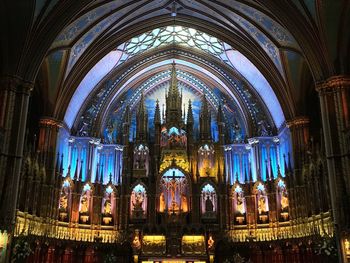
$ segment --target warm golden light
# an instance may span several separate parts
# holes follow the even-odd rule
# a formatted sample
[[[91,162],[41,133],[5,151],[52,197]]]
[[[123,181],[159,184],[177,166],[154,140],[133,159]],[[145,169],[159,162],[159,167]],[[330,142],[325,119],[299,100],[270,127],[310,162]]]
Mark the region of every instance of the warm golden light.
[[[200,235],[186,235],[182,237],[182,241],[186,243],[193,243],[204,242],[204,236]]]
[[[146,235],[144,236],[143,237],[143,241],[146,242],[154,242],[156,243],[165,242],[165,236],[159,235]]]

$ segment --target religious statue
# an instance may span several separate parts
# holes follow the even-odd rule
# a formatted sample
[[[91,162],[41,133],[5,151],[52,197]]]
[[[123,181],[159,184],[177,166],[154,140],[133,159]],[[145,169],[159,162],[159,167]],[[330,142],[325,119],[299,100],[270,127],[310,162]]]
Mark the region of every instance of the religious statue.
[[[142,206],[143,202],[143,197],[141,192],[139,192],[135,194],[135,202],[133,202],[133,206],[135,211],[136,211],[139,210],[137,211],[143,210]]]
[[[134,238],[132,242],[132,247],[135,249],[139,250],[141,248],[141,244],[138,233],[135,233]]]
[[[107,143],[108,143],[112,144],[113,142],[113,130],[114,132],[113,125],[111,124],[109,124],[107,128]]]
[[[188,205],[186,196],[183,194],[181,196],[181,204],[182,212],[188,212]]]
[[[268,136],[269,134],[269,127],[265,120],[260,120],[258,123],[258,135],[261,136]]]
[[[88,213],[89,208],[88,199],[87,193],[85,192],[81,199],[80,208],[80,213]]]
[[[202,167],[203,170],[202,174],[206,176],[210,176],[210,169],[211,171],[210,162],[209,160],[206,156],[205,159],[203,161],[203,167],[202,165],[203,169]]]
[[[104,207],[104,214],[109,215],[113,214],[112,213],[111,208],[111,201],[109,198],[105,200]]]
[[[211,235],[210,234],[208,241],[207,242],[208,246],[208,250],[211,250],[214,246],[215,241],[213,239]]]
[[[243,197],[239,195],[237,197],[237,203],[236,208],[237,212],[238,212],[243,215],[245,213],[244,202]]]
[[[266,201],[264,196],[260,196],[258,202],[258,210],[259,214],[265,213],[266,211]]]
[[[159,208],[159,212],[164,212],[165,208],[165,199],[163,191],[160,195]]]
[[[283,190],[281,197],[281,209],[282,211],[286,210],[289,206],[289,201],[286,193]]]
[[[78,132],[79,136],[88,136],[88,123],[87,123],[83,121],[82,125]]]
[[[179,206],[177,202],[176,201],[175,197],[176,189],[176,180],[174,179],[172,179],[170,183],[170,187],[171,201],[171,211],[174,212],[179,210]],[[173,175],[175,178],[175,171]]]
[[[205,211],[208,212],[213,212],[213,205],[212,201],[209,197],[208,195],[207,198],[205,202]]]
[[[68,206],[68,198],[66,194],[67,193],[62,193],[61,198],[60,196],[59,206],[60,210],[62,210],[66,211]]]

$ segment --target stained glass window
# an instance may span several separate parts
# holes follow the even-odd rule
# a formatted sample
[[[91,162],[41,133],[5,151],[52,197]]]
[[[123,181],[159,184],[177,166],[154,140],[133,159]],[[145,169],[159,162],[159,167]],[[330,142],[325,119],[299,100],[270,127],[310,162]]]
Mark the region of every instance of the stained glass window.
[[[151,31],[142,34],[133,38],[120,47],[124,52],[120,62],[122,62],[142,52],[150,49],[172,44],[194,48],[201,50],[214,56],[229,64],[229,60],[226,55],[225,48],[231,49],[232,48],[217,38],[195,29],[181,26],[166,26],[168,27],[157,28]]]

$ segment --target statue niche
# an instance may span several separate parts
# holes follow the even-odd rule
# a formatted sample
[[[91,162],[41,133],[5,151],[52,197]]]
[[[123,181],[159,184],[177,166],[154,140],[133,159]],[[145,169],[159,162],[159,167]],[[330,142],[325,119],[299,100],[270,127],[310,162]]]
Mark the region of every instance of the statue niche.
[[[212,145],[204,144],[206,145],[201,146],[198,151],[198,155],[199,161],[198,159],[199,173],[201,177],[204,177],[213,176],[214,174],[215,158],[214,153],[215,155],[214,146]]]
[[[186,133],[184,130],[176,128],[177,127],[171,127],[168,131],[165,126],[164,128],[163,126],[161,133],[161,146],[162,148],[173,149],[185,149],[187,146],[187,138]]]
[[[281,178],[278,182],[277,187],[278,191],[277,192],[277,200],[279,201],[280,207],[280,220],[283,221],[287,221],[289,218],[289,200],[287,190],[284,182]]]
[[[104,197],[102,201],[102,223],[105,225],[110,225],[113,221],[113,215],[114,205],[115,207],[113,200],[114,202],[114,191],[110,184],[106,189],[104,195]]]
[[[137,145],[134,150],[134,160],[133,164],[134,172],[135,177],[147,177],[149,172],[149,150],[147,146],[142,144],[138,145]]]
[[[90,217],[91,198],[92,194],[91,191],[91,187],[89,184],[85,184],[83,188],[82,194],[80,199],[79,210],[79,219],[80,223],[86,224],[89,223]]]
[[[268,219],[268,215],[269,209],[268,204],[268,200],[266,192],[265,187],[262,183],[258,183],[255,190],[256,194],[257,205],[258,215],[258,221],[261,223],[267,223]]]
[[[147,204],[147,198],[146,189],[141,184],[137,184],[134,188],[131,194],[130,205],[130,210],[131,218],[134,219],[144,219],[146,218]]]
[[[188,183],[186,177],[183,172],[175,168],[173,168],[166,171],[163,175],[160,181],[160,185],[159,189],[160,193],[159,198],[159,212],[164,213],[174,214],[185,213],[189,211],[188,198],[189,189],[188,188]]]
[[[240,185],[237,185],[234,189],[234,193],[233,191],[234,197],[234,211],[235,221],[239,224],[243,224],[245,220],[246,210],[246,204],[243,191]]]
[[[201,206],[202,218],[207,219],[214,219],[216,218],[217,204],[217,197],[216,192],[213,186],[209,184],[207,184],[202,188],[201,195]]]
[[[71,185],[69,180],[67,178],[63,183],[61,189],[59,203],[59,220],[62,221],[68,221],[69,217],[68,219],[69,206],[71,195]]]

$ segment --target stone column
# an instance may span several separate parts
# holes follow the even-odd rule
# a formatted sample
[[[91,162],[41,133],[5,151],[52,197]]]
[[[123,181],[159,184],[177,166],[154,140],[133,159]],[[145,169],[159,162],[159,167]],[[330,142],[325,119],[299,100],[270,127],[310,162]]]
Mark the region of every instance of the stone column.
[[[293,170],[297,180],[298,184],[302,183],[301,172],[302,166],[305,156],[305,151],[309,141],[309,118],[304,116],[300,116],[287,121],[287,126],[290,130],[293,150],[292,154],[294,162]],[[291,169],[291,167],[288,168]]]
[[[324,134],[325,148],[331,200],[335,229],[338,245],[339,253],[341,256],[340,262],[346,262],[344,244],[344,237],[349,234],[350,220],[350,169],[349,165],[350,159],[349,149],[350,145],[347,139],[347,135],[350,125],[350,93],[349,89],[350,85],[350,76],[333,76],[325,81],[316,84],[316,89],[319,94],[321,111],[322,123]]]
[[[15,221],[15,215],[21,168],[27,117],[29,97],[34,84],[23,80],[15,76],[5,76],[0,79],[0,129],[2,133],[2,146],[0,154],[0,230],[5,230],[11,233],[13,229]]]
[[[306,196],[305,179],[302,172],[303,163],[305,160],[305,155],[307,147],[309,140],[309,118],[304,116],[300,116],[287,121],[287,126],[290,130],[292,143],[292,154],[294,162],[294,166],[289,168],[290,171],[289,176],[293,177],[290,179],[294,187],[294,194],[295,200],[292,201],[295,205],[295,215],[297,220],[307,217],[307,209],[306,205],[307,203]]]
[[[55,176],[56,149],[59,130],[60,127],[62,127],[62,123],[52,118],[46,117],[48,118],[41,118],[39,124],[40,128],[38,144],[38,149],[40,152],[41,159],[45,165],[46,175],[46,182],[44,182],[44,188],[43,197],[48,201],[42,202],[42,210],[40,215],[44,217],[50,217],[52,216],[54,200]]]

